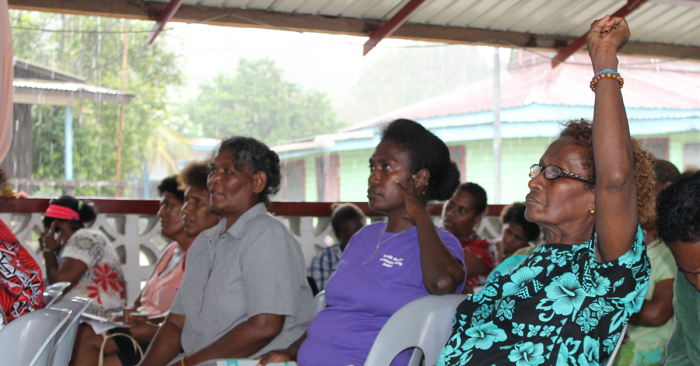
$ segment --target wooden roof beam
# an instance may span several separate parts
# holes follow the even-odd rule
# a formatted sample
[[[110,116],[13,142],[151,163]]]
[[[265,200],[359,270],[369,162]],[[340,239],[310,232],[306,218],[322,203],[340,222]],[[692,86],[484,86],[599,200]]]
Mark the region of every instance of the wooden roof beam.
[[[559,50],[558,54],[551,61],[553,68],[562,63],[572,55],[581,50],[586,46],[586,39],[587,33],[586,33],[567,46]],[[611,15],[614,17],[621,17],[623,18],[627,16],[648,0],[628,0],[624,6]]]
[[[261,10],[198,6],[182,4],[170,21],[242,27],[365,36],[372,30],[380,29],[382,23],[377,20],[277,12]],[[505,31],[408,23],[405,23],[390,36],[394,38],[437,42],[537,49],[550,51],[562,48],[574,40],[573,37]],[[10,8],[16,9],[146,20],[155,20],[168,3],[152,1],[108,0],[8,0]],[[680,45],[629,41],[620,53],[638,56],[700,60],[700,47]]]
[[[368,54],[381,40],[392,35],[400,26],[404,24],[409,17],[426,1],[424,0],[411,0],[389,20],[380,27],[377,31],[371,32],[369,40],[364,44],[363,51],[363,56]]]
[[[182,0],[171,0],[156,19],[156,23],[153,27],[149,33],[149,40],[148,45],[152,44],[156,38],[164,28],[167,23],[174,15],[182,4]]]

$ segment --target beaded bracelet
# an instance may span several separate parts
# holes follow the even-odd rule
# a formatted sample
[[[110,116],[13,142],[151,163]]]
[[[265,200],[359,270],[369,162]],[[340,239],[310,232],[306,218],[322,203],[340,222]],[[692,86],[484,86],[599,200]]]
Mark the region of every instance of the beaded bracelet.
[[[617,71],[610,69],[605,69],[595,74],[595,75],[591,81],[590,86],[591,90],[595,92],[595,87],[598,82],[604,78],[609,78],[617,80],[619,82],[620,90],[624,84],[624,80]]]

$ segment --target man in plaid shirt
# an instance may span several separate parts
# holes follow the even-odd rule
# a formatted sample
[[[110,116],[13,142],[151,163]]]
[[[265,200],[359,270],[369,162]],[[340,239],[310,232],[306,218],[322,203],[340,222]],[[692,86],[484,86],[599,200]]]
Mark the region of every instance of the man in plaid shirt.
[[[343,204],[334,204],[331,219],[332,228],[335,235],[339,242],[332,246],[320,250],[314,257],[308,270],[308,276],[314,279],[316,285],[319,291],[323,291],[329,279],[337,268],[343,251],[349,242],[351,237],[365,225],[366,219],[360,208],[352,204],[347,203]]]

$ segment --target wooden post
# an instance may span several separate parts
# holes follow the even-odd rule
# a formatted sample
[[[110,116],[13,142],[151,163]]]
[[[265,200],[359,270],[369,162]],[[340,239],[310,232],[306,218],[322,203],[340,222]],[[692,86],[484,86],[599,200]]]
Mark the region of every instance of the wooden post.
[[[120,182],[121,166],[121,161],[123,137],[124,122],[125,102],[121,102],[120,119],[118,134],[117,160],[116,167],[116,181]],[[127,59],[128,51],[128,21],[125,19],[124,28],[124,46],[122,64],[122,85],[121,91],[125,94],[126,80]],[[122,188],[118,187],[116,191],[116,197],[120,197]]]
[[[31,117],[32,104],[22,104],[14,103],[11,124],[11,129],[13,133],[11,144],[6,156],[0,163],[0,165],[8,174],[10,178],[22,178],[31,179],[33,168],[33,153],[32,149],[33,139]],[[31,185],[26,183],[21,183],[15,186],[17,191],[22,191],[31,194]]]

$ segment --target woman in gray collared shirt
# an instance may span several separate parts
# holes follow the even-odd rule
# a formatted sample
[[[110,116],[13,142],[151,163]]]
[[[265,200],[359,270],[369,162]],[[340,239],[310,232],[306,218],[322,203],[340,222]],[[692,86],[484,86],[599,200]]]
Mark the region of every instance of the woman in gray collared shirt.
[[[225,358],[254,358],[272,349],[285,348],[303,334],[312,317],[312,294],[306,279],[304,258],[299,245],[286,227],[266,212],[269,196],[278,191],[280,183],[279,158],[266,145],[252,138],[233,137],[223,141],[210,165],[208,181],[211,209],[224,217],[218,225],[201,233],[188,250],[184,278],[170,314],[148,350],[141,364],[163,366],[177,359],[176,365],[215,364],[210,360]],[[184,358],[176,358],[182,349],[185,353]]]

